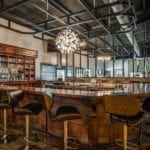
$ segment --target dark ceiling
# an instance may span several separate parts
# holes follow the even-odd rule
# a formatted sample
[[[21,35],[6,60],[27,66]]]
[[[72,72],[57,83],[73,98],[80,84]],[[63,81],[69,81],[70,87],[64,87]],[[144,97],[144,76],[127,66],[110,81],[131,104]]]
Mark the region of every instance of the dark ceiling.
[[[88,44],[86,48],[81,52],[88,51],[90,56],[96,56],[106,54],[114,55],[119,58],[120,57],[132,57],[134,53],[134,55],[141,57],[146,56],[150,56],[150,21],[150,0],[85,0],[11,0],[7,1],[3,0],[0,0],[0,16],[4,18],[9,20],[8,26],[5,26],[0,23],[1,27],[9,28],[17,32],[24,34],[33,34],[34,37],[38,38],[40,33],[42,39],[50,41],[49,43],[54,43],[46,37],[53,39],[56,39],[57,34],[68,26],[80,35],[80,37],[86,40]],[[35,30],[35,32],[26,32],[11,28],[11,21],[28,27]],[[51,50],[56,50],[54,44],[50,44]]]

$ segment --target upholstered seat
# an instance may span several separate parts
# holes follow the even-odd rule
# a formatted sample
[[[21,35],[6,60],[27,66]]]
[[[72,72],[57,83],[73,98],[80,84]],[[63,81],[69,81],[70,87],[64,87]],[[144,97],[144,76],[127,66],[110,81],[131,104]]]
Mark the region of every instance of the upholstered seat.
[[[65,106],[61,107],[57,110],[55,119],[58,121],[71,120],[76,119],[80,119],[81,117],[81,116],[76,108],[72,106]]]
[[[18,110],[15,110],[14,114],[19,115],[37,115],[43,110],[43,106],[41,104],[37,103],[30,103],[22,107],[17,109]]]
[[[128,125],[132,125],[137,124],[140,122],[141,122],[141,120],[144,116],[144,112],[141,111],[135,114],[136,115],[128,116],[121,115],[111,114],[110,112],[111,118],[111,119],[113,122],[117,122],[121,123],[125,124],[124,123]]]
[[[12,107],[9,105],[10,104],[5,103],[0,103],[0,109],[8,109]]]

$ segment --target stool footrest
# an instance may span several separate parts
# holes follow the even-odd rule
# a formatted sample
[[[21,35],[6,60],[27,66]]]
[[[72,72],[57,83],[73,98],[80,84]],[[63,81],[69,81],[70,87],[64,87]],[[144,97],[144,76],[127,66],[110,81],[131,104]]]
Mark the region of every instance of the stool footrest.
[[[26,137],[24,137],[24,139],[26,142],[31,143],[32,141],[26,139]]]
[[[68,137],[67,140],[68,145],[67,143],[67,149],[77,150],[78,146],[77,140],[78,141],[76,138],[72,137]]]
[[[139,145],[134,143],[128,142],[127,143],[127,149],[130,150],[139,150],[140,149]],[[123,142],[120,140],[116,140],[116,144],[119,146],[123,147]]]

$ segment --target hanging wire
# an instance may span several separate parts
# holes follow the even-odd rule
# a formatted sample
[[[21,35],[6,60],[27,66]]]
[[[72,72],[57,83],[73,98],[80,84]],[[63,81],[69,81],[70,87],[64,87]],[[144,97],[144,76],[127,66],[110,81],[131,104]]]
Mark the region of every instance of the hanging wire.
[[[111,18],[110,15],[108,19],[109,19],[108,22],[109,30],[111,33],[110,29],[111,23]],[[111,10],[110,7],[110,0],[108,0],[109,8],[109,15]],[[110,48],[112,46],[111,43],[111,34],[109,37],[110,43]]]
[[[95,9],[96,1],[96,0],[93,0],[93,6]]]
[[[109,16],[108,24],[109,26],[109,31],[110,29],[111,17]],[[110,1],[108,0],[109,8],[109,15],[110,13]]]
[[[46,2],[46,9],[48,12],[48,0]],[[47,12],[46,17],[47,21],[49,16]]]

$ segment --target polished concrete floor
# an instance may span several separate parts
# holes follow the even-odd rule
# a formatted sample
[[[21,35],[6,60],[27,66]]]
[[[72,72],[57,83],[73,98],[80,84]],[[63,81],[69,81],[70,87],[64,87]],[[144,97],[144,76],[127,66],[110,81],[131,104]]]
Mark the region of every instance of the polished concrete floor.
[[[63,140],[58,139],[50,137],[46,140],[44,136],[40,134],[38,136],[38,140],[36,137],[36,132],[32,132],[31,134],[31,138],[30,140],[32,141],[31,144],[33,146],[32,150],[63,150]],[[20,149],[18,150],[23,150],[25,149],[21,146],[24,146],[25,144],[23,132],[22,132],[17,129],[10,129],[12,130],[8,130],[9,133],[9,137],[16,137],[18,138],[13,140],[15,141],[5,144],[0,144],[0,150],[15,150]],[[143,134],[142,137],[142,150],[150,150],[150,127],[146,125],[144,125],[144,132],[148,132],[147,134]],[[107,149],[109,150],[122,150],[122,148],[114,146],[110,148]],[[100,150],[105,148],[96,147],[98,148],[94,147],[96,148],[92,148],[92,150]],[[83,150],[87,150],[90,148],[86,147],[82,148],[81,147],[78,149]],[[2,129],[1,131],[0,129],[0,135],[4,134],[3,133]]]
[[[25,142],[23,132],[21,132],[17,129],[12,129],[7,132],[9,132],[8,135],[8,141],[10,140],[11,142],[6,144],[2,144],[2,141],[0,145],[0,150],[24,150]],[[62,149],[60,148],[62,144],[61,142],[54,140],[50,139],[47,140],[43,137],[45,136],[40,135],[39,134],[38,139],[34,137],[37,137],[33,134],[35,133],[31,133],[30,139],[31,143],[30,142],[32,150],[58,150]],[[0,135],[2,135],[2,129],[0,132]],[[11,141],[12,139],[13,141],[13,142]]]

